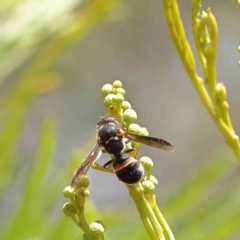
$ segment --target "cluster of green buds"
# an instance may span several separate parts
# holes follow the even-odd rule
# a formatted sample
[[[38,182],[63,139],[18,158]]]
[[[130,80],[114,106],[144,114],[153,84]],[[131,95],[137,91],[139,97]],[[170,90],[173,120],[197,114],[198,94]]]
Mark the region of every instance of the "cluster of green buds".
[[[104,85],[101,90],[101,93],[104,98],[104,104],[106,108],[107,108],[109,112],[108,115],[117,118],[121,126],[125,128],[128,133],[135,134],[143,136],[148,136],[149,134],[146,128],[145,127],[141,127],[137,124],[135,123],[137,120],[137,114],[135,110],[133,110],[131,104],[127,101],[125,101],[124,96],[126,92],[122,87],[122,82],[118,80],[114,80],[113,84],[109,84],[109,83]],[[127,144],[126,150],[133,147],[134,148],[138,151],[139,151],[140,145],[139,143],[133,143],[131,147],[131,142],[128,146]]]
[[[65,216],[70,217],[77,226],[82,229],[84,233],[83,238],[85,240],[104,240],[104,233],[106,229],[103,223],[99,220],[94,222],[89,225],[86,220],[84,210],[85,201],[87,197],[89,197],[90,193],[88,189],[89,184],[90,184],[89,180],[85,175],[82,180],[77,189],[72,188],[71,186],[67,186],[63,191],[63,194],[65,198],[69,199],[69,202],[65,203],[63,206],[63,212]]]

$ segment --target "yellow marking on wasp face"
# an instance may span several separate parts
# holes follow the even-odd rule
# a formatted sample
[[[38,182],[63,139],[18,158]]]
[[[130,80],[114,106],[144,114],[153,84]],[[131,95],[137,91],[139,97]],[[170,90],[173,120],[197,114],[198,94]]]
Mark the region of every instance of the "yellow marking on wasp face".
[[[114,140],[119,140],[119,138],[117,137],[115,137]]]
[[[109,144],[109,143],[108,139],[105,143],[105,144]]]

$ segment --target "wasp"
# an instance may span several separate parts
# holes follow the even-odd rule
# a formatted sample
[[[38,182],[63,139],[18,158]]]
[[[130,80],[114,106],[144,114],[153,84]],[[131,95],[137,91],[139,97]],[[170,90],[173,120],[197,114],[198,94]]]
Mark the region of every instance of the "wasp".
[[[74,189],[78,186],[82,179],[86,174],[92,164],[100,157],[103,152],[108,152],[106,153],[111,154],[115,157],[102,166],[106,168],[108,165],[113,164],[113,169],[110,169],[110,171],[115,172],[118,178],[122,181],[128,184],[133,184],[139,181],[142,177],[144,173],[144,170],[141,164],[135,158],[137,151],[134,149],[130,149],[124,152],[125,146],[127,142],[132,141],[141,143],[153,147],[172,152],[174,151],[173,146],[165,140],[153,137],[147,136],[142,136],[134,134],[127,133],[126,130],[120,127],[120,124],[116,118],[112,117],[108,117],[104,118],[100,118],[97,124],[97,135],[96,133],[97,142],[94,148],[86,158],[81,165],[74,174],[71,185]]]

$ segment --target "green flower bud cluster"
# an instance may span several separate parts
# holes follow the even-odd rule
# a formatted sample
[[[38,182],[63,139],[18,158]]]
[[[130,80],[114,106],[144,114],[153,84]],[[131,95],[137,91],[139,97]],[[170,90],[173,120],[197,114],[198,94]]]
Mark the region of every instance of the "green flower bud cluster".
[[[85,187],[80,186],[78,189],[75,189],[70,186],[65,187],[65,188],[63,191],[63,193],[64,197],[70,199],[70,202],[65,203],[63,207],[63,212],[67,217],[71,217],[75,215],[77,212],[78,205],[79,206],[83,206],[85,202],[85,198],[89,196],[90,194],[89,190],[86,188],[89,184],[89,180],[86,178],[85,176],[81,184],[82,185],[87,186]]]
[[[131,104],[127,101],[124,100],[125,91],[122,87],[122,82],[118,80],[114,80],[113,84],[106,83],[103,87],[102,86],[101,93],[104,98],[104,105],[110,110],[110,115],[112,115],[118,119],[119,120],[121,120],[120,124],[127,127],[127,129],[126,129],[129,133],[136,134],[144,136],[148,136],[148,132],[146,128],[142,128],[137,124],[134,123],[137,121],[137,115],[136,111],[132,109]],[[113,113],[111,110],[113,109],[118,110]],[[114,109],[114,106],[118,106],[116,107]]]
[[[85,200],[90,194],[88,187],[90,183],[88,177],[84,176],[79,184],[78,188],[76,189],[70,186],[67,186],[63,191],[63,193],[64,197],[69,199],[70,201],[64,204],[63,209],[64,216],[71,217],[78,227],[80,227],[84,232],[83,239],[95,240],[99,239],[100,240],[104,239],[103,235],[105,231],[105,227],[101,221],[96,221],[89,225],[88,225],[86,220],[85,217],[84,210]]]
[[[114,84],[106,84],[102,87],[101,92],[102,96],[105,98],[104,103],[105,107],[110,108],[114,105],[117,105],[122,106],[122,105],[124,101],[124,96],[126,92],[122,87],[122,85],[121,81],[117,80],[112,83]],[[126,102],[123,104],[126,105]]]
[[[132,109],[131,105],[128,101],[124,100],[125,91],[123,88],[122,82],[118,80],[117,80],[110,84],[105,84],[102,88],[101,93],[104,98],[105,96],[104,104],[109,110],[109,115],[116,117],[119,121],[121,126],[125,127],[126,131],[129,133],[138,135],[143,136],[148,136],[149,134],[146,128],[142,127],[137,124],[136,123],[137,119],[137,115],[136,110]],[[127,150],[133,148],[135,148],[138,152],[140,148],[141,144],[136,142],[132,142],[128,144],[127,145],[125,149]]]

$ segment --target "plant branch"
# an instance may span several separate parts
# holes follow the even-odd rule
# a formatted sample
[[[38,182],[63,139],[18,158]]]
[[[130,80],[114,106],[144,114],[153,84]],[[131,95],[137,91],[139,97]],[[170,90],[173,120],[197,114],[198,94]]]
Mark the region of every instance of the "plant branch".
[[[202,102],[213,120],[226,140],[227,144],[231,147],[240,162],[240,144],[239,137],[236,135],[232,126],[228,110],[229,106],[225,100],[226,94],[226,89],[220,86],[221,83],[217,83],[216,74],[216,63],[217,41],[217,23],[209,8],[206,13],[200,13],[201,7],[201,0],[193,0],[192,19],[193,35],[198,55],[205,79],[207,85],[209,89],[210,95],[205,87],[203,79],[198,74],[195,67],[195,59],[191,48],[186,36],[184,28],[179,11],[178,5],[176,0],[163,0],[164,11],[171,37],[186,71]]]

